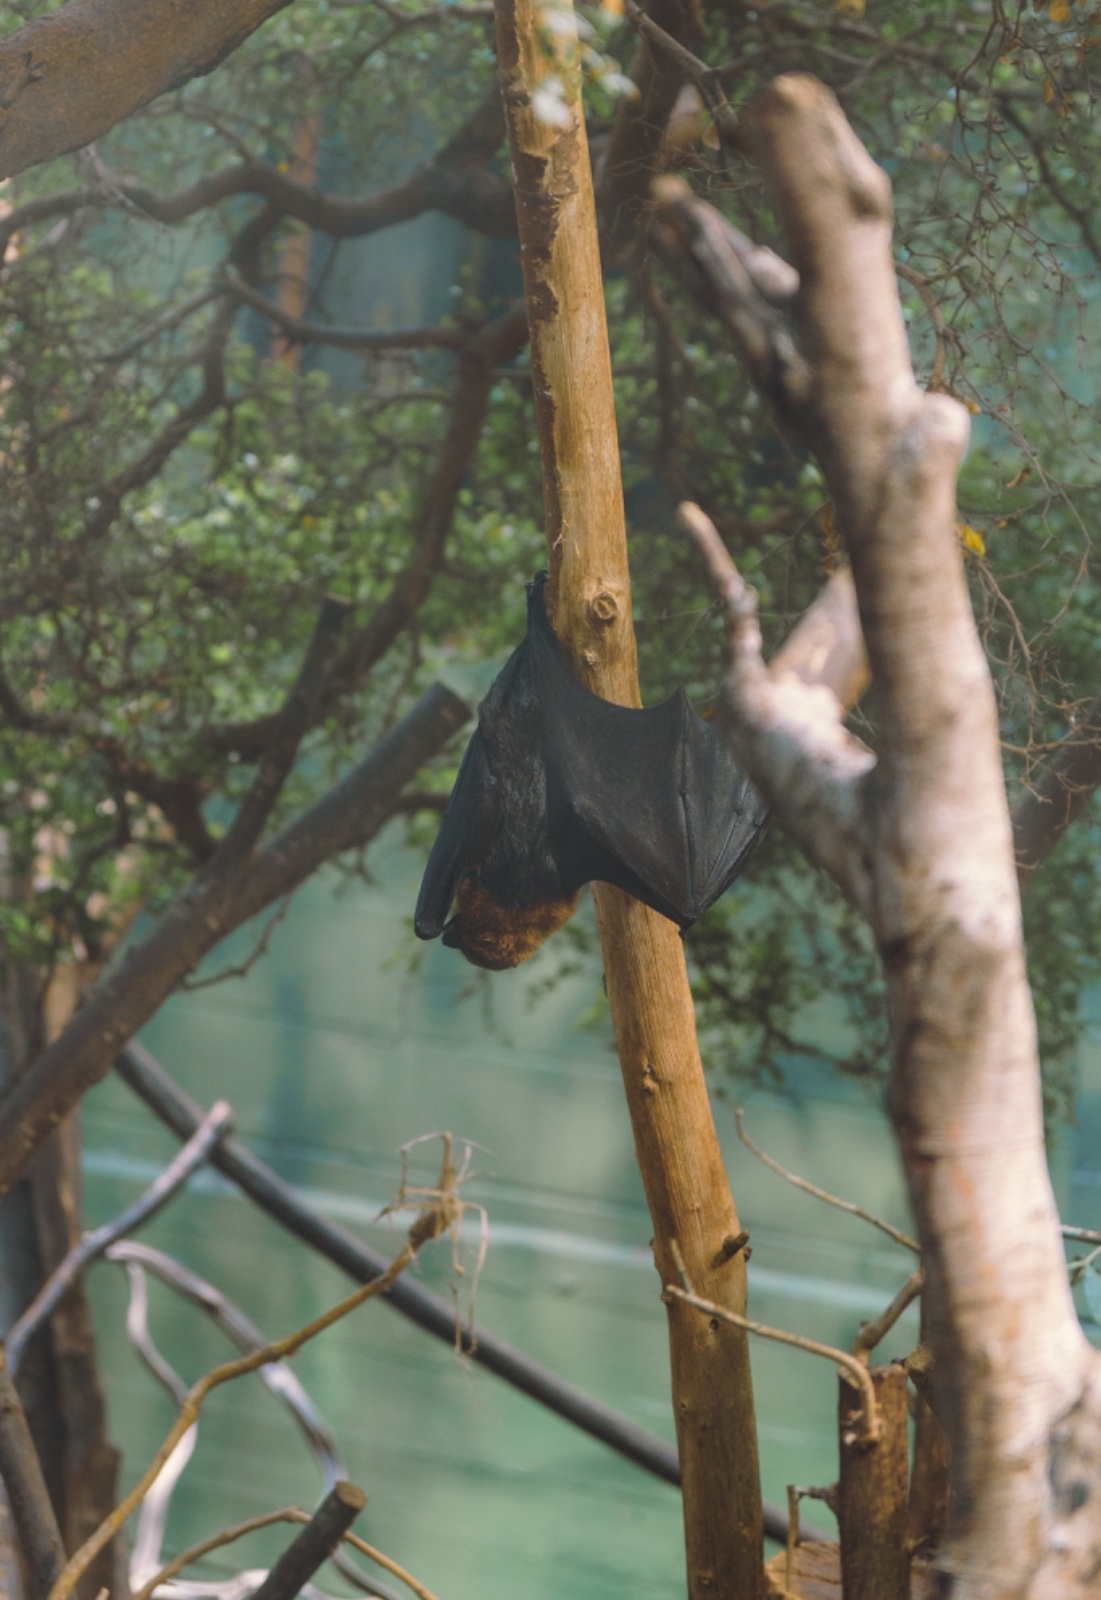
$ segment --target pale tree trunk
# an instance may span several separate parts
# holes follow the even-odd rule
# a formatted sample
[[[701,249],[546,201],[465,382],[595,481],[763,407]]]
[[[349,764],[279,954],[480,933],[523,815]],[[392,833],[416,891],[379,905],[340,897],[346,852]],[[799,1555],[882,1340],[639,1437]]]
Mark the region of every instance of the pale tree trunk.
[[[844,733],[836,701],[764,673],[754,602],[716,540],[703,542],[726,600],[731,650],[721,721],[730,743],[808,856],[830,872],[872,926],[882,956],[888,992],[892,1060],[889,1099],[926,1266],[925,1318],[934,1358],[934,1394],[951,1442],[953,1501],[947,1540],[937,1559],[943,1595],[1003,1600],[1096,1596],[1101,1578],[1101,1368],[1076,1321],[1045,1158],[1035,1027],[1022,947],[1018,890],[991,678],[975,628],[955,525],[955,478],[967,439],[967,413],[948,397],[920,392],[911,369],[890,250],[890,190],[829,93],[810,78],[783,78],[753,102],[742,123],[745,146],[766,172],[802,284],[790,306],[798,350],[778,397],[819,455],[849,548],[868,655],[877,689],[878,749],[874,755]]]
[[[512,150],[543,467],[550,568],[550,609],[556,632],[580,676],[594,691],[621,704],[639,705],[620,470],[591,175],[576,72],[567,58],[552,62],[541,51],[537,11],[528,0],[501,0],[498,11],[498,54]],[[744,1314],[746,1291],[744,1256],[723,1251],[741,1227],[723,1165],[703,1076],[683,950],[673,924],[615,889],[594,888],[604,956],[606,983],[638,1156],[654,1228],[654,1257],[662,1282],[677,1281],[672,1245],[678,1243],[693,1283],[708,1297]],[[689,1594],[696,1600],[753,1600],[763,1585],[761,1497],[748,1347],[744,1332],[675,1304],[668,1307],[674,1409],[683,1479]],[[534,114],[531,93],[554,72],[565,85],[565,126],[555,126]]]

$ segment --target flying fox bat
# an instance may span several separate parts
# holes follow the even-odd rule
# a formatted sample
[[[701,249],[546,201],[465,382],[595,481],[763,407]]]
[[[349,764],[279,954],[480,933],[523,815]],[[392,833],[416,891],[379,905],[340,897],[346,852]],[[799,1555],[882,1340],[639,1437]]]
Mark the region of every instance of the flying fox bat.
[[[477,966],[497,970],[520,965],[573,914],[581,886],[594,880],[613,884],[677,923],[683,932],[722,894],[743,869],[766,820],[766,807],[711,726],[694,712],[682,690],[658,707],[624,708],[594,695],[575,677],[561,653],[545,610],[545,572],[528,585],[528,632],[481,703],[478,720],[427,864],[415,913],[414,930],[422,940],[439,936]]]

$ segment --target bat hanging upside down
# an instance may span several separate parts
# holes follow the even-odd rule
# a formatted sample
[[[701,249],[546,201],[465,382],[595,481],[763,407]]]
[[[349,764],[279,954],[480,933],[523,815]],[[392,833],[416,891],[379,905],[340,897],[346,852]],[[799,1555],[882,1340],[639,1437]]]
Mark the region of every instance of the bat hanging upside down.
[[[477,966],[497,970],[520,965],[573,914],[581,886],[596,879],[619,887],[686,929],[725,891],[743,869],[766,820],[766,807],[711,726],[693,711],[682,690],[658,707],[632,710],[601,699],[579,682],[562,656],[545,609],[545,573],[528,586],[528,632],[480,705],[478,719],[425,871],[415,914],[415,931],[422,940],[439,936]]]

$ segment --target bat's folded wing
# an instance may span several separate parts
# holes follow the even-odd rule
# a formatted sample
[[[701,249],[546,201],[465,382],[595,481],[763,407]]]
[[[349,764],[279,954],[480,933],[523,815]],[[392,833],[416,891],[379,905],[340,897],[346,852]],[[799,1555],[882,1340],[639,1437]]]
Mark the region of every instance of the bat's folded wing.
[[[414,930],[420,939],[433,939],[443,931],[460,880],[485,857],[495,824],[497,787],[490,769],[483,734],[477,729],[469,743],[425,870],[414,915]]]
[[[593,879],[613,883],[686,928],[728,887],[745,863],[765,820],[766,808],[712,727],[695,714],[682,692],[659,706],[642,710],[617,706],[591,693],[573,675],[559,653],[548,623],[541,618],[535,636],[544,705],[554,708],[543,729],[551,831],[565,842],[560,854],[575,868],[578,883]]]

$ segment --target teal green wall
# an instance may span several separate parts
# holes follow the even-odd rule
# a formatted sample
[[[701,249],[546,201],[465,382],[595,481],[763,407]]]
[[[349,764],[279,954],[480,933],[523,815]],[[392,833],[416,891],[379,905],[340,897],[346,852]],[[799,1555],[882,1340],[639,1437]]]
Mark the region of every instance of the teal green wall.
[[[246,1141],[332,1215],[387,1250],[398,1248],[399,1227],[375,1219],[397,1190],[399,1144],[444,1127],[483,1146],[466,1194],[489,1210],[490,1248],[476,1307],[484,1324],[653,1430],[672,1438],[664,1317],[647,1248],[649,1232],[618,1073],[606,1028],[578,1029],[600,982],[595,968],[529,1003],[539,965],[484,980],[437,944],[414,971],[396,955],[415,895],[416,864],[395,839],[374,852],[375,885],[337,889],[331,877],[305,887],[250,977],[172,999],[142,1037],[202,1103],[229,1098]],[[369,1304],[302,1352],[295,1366],[336,1433],[352,1475],[370,1495],[363,1531],[448,1600],[616,1600],[676,1595],[683,1585],[678,1494],[460,1359],[382,1304]],[[881,1309],[910,1270],[910,1257],[880,1234],[801,1195],[759,1166],[736,1141],[731,1101],[717,1103],[719,1127],[743,1218],[752,1233],[751,1312],[760,1319],[837,1344],[851,1342],[859,1321]],[[204,1175],[144,1235],[220,1285],[272,1336],[289,1331],[346,1293],[349,1284],[212,1175]],[[314,1504],[320,1481],[291,1423],[254,1377],[211,1398],[196,1455],[175,1499],[169,1549],[281,1503]],[[779,1160],[901,1224],[908,1220],[886,1121],[866,1097],[826,1079],[795,1073],[798,1098],[747,1097],[750,1130]],[[753,1353],[766,1493],[782,1502],[786,1484],[833,1481],[835,1377],[829,1362],[757,1342]],[[114,1079],[90,1095],[85,1116],[88,1220],[94,1224],[122,1207],[175,1147],[142,1106]],[[92,1281],[114,1432],[131,1482],[171,1421],[171,1406],[131,1353],[123,1333],[123,1273],[104,1263]],[[168,1356],[190,1380],[229,1353],[221,1335],[154,1285],[152,1325]],[[1077,1220],[1101,1222],[1101,1160],[1087,1134],[1101,1125],[1101,1095],[1085,1094],[1082,1137],[1060,1165],[1074,1167]],[[437,1243],[417,1270],[440,1289],[451,1279],[449,1247]],[[240,1564],[260,1564],[286,1536],[243,1546]],[[911,1313],[883,1352],[902,1355],[916,1340]],[[217,964],[239,960],[251,946],[242,935]],[[227,1552],[207,1568],[211,1576],[237,1566]],[[829,1515],[816,1506],[807,1515],[828,1528]]]

